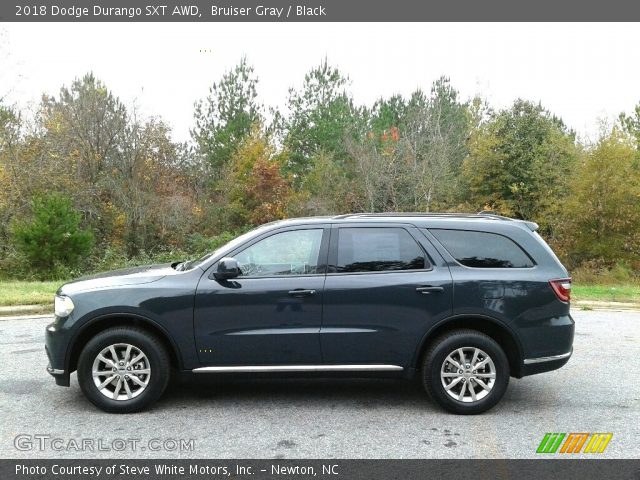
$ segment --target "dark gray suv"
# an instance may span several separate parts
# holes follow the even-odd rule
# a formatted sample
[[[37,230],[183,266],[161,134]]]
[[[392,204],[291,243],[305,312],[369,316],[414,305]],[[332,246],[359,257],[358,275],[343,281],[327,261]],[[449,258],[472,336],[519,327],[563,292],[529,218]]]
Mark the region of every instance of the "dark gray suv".
[[[46,350],[50,360],[48,370],[60,385],[69,386],[71,372],[77,370],[78,381],[88,399],[103,410],[114,412],[136,412],[160,398],[172,373],[187,372],[199,375],[330,375],[419,377],[431,398],[448,411],[463,414],[481,413],[496,405],[505,392],[510,379],[561,368],[571,357],[574,327],[569,308],[571,281],[565,268],[536,231],[536,223],[483,214],[406,214],[357,214],[284,220],[264,225],[241,236],[199,260],[129,269],[86,277],[62,286],[56,294],[55,321],[46,327]]]

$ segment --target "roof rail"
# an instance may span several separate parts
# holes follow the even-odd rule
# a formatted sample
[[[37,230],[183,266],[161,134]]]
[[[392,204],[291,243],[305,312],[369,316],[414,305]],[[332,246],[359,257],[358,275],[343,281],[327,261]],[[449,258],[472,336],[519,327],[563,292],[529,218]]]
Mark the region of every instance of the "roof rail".
[[[368,213],[364,212],[362,213],[358,213],[342,214],[334,216],[333,219],[341,219],[363,217],[419,217],[454,217],[477,218],[480,214],[470,213],[438,212],[380,212]],[[497,215],[485,215],[489,218],[495,217],[496,218],[508,218]]]
[[[519,222],[527,227],[532,231],[536,231],[539,227],[537,223],[531,221],[515,219],[497,214],[492,211],[484,210],[477,213],[463,213],[441,212],[400,212],[354,213],[335,215],[332,219],[365,218],[388,217],[447,217],[470,218],[482,218],[496,220],[503,220],[515,222]]]

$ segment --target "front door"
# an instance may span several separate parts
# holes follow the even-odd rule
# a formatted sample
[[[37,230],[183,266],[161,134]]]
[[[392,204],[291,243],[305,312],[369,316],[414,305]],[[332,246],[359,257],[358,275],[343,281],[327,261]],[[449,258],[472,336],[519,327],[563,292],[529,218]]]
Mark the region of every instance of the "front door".
[[[335,225],[332,230],[328,271],[324,293],[323,323],[320,336],[324,361],[328,364],[376,364],[399,366],[405,368],[409,365],[420,342],[430,326],[452,314],[452,277],[442,258],[421,233],[414,226],[393,224],[351,225]]]
[[[229,280],[217,280],[207,273],[202,277],[196,292],[194,316],[195,341],[202,366],[292,365],[321,363],[319,340],[329,229],[314,225],[307,227],[297,227],[268,233],[231,253],[242,269],[242,276]],[[212,271],[218,267],[214,263]]]

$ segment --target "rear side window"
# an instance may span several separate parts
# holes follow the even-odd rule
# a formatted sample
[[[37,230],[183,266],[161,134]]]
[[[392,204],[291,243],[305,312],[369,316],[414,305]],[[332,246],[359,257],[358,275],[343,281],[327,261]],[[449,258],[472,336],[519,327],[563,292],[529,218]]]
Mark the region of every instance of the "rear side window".
[[[410,234],[402,228],[339,228],[338,237],[337,273],[390,271],[424,269],[428,265],[423,251]]]
[[[468,267],[485,268],[524,268],[533,267],[534,263],[521,247],[508,238],[498,234],[484,232],[457,230],[431,229],[429,230],[458,262]]]

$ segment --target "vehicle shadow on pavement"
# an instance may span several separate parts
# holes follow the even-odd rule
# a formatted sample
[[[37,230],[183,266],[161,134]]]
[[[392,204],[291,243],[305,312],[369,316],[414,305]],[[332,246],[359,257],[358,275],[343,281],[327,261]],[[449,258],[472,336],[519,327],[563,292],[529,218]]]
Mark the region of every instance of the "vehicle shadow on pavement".
[[[217,376],[186,375],[172,381],[159,401],[148,411],[154,413],[204,407],[208,404],[218,406],[256,408],[278,405],[284,406],[303,405],[317,409],[382,409],[403,411],[407,409],[427,413],[444,412],[427,395],[418,380],[408,381],[395,379],[339,378],[255,378],[240,379]],[[490,414],[512,410],[519,413],[540,400],[529,395],[531,389],[512,381],[502,403],[494,408]],[[75,395],[61,395],[52,400],[58,409],[80,412],[96,411],[81,393],[77,382],[73,381],[71,387]]]
[[[196,375],[184,377],[170,385],[161,401],[162,404],[171,404],[177,401],[202,400],[208,399],[239,404],[248,404],[266,400],[277,401],[324,403],[336,401],[345,404],[392,406],[404,407],[417,404],[435,407],[418,382],[410,382],[392,379],[339,379],[315,378],[293,379],[289,378],[247,379],[204,378]]]

